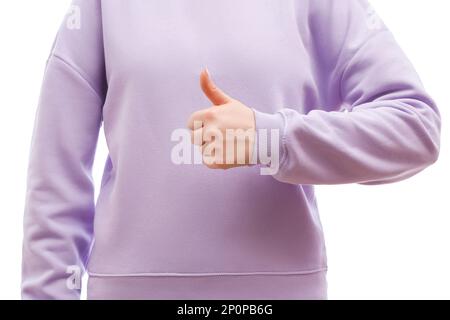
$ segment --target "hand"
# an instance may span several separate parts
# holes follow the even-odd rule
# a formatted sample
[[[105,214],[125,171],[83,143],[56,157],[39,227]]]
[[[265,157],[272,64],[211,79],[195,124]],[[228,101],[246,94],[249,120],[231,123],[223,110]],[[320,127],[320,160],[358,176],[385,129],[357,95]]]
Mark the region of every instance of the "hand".
[[[242,103],[234,99],[226,94],[214,84],[207,69],[201,71],[200,80],[200,84],[204,93],[213,104],[211,107],[194,112],[190,117],[188,123],[188,127],[191,131],[192,143],[201,147],[203,162],[208,168],[215,169],[227,169],[251,164],[253,155],[252,153],[255,141],[255,118],[253,110]]]

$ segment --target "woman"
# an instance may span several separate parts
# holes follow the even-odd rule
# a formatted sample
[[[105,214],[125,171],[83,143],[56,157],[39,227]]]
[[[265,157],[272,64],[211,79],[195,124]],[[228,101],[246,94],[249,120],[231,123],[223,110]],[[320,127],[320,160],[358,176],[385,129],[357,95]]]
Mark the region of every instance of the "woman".
[[[24,228],[22,294],[23,299],[77,299],[80,293],[79,278],[84,269],[89,273],[87,292],[89,299],[327,299],[326,250],[313,185],[358,183],[363,184],[393,183],[412,176],[436,161],[439,152],[440,112],[422,86],[416,72],[392,36],[365,0],[299,0],[155,1],[75,0],[71,12],[59,31],[46,68],[31,150]],[[95,204],[91,171],[98,134],[103,122],[109,151],[99,196]],[[174,138],[183,127],[199,147],[204,165],[177,160]],[[224,133],[229,129],[244,130],[245,154],[229,151],[235,137],[216,141],[211,133]],[[262,172],[271,167],[271,175]]]

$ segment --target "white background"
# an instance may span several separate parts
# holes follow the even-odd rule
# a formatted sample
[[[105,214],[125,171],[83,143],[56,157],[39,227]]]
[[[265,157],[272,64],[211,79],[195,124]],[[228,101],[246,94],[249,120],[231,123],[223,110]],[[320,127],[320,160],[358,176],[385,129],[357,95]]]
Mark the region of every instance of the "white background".
[[[449,45],[450,17],[450,2],[443,0],[372,0],[372,4],[395,35],[398,41],[417,69],[426,87],[437,102],[443,117],[442,143],[440,160],[433,166],[409,180],[395,184],[380,186],[347,185],[317,188],[319,205],[326,236],[329,265],[329,299],[450,299],[450,195],[448,186],[450,181],[449,158],[450,84],[450,49]],[[22,219],[24,204],[27,161],[36,107],[46,59],[49,53],[55,35],[71,0],[2,0],[0,6],[0,151],[0,299],[20,299],[20,286]],[[98,185],[107,151],[102,137],[97,154],[95,177]]]

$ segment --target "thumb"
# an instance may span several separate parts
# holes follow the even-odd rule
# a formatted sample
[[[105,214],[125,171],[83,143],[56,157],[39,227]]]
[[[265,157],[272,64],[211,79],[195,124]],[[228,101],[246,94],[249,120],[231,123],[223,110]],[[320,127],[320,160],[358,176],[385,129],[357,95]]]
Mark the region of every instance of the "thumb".
[[[215,105],[222,105],[231,102],[232,98],[224,93],[224,92],[215,85],[211,78],[211,76],[207,68],[201,71],[200,79],[200,83],[202,90],[208,99]]]

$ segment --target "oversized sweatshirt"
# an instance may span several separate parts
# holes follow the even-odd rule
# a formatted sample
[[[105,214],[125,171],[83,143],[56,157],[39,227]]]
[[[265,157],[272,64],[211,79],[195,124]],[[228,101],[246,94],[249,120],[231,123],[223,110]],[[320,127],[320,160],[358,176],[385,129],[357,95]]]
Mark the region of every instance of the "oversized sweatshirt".
[[[425,90],[412,65],[380,18],[365,0],[169,0],[75,0],[58,32],[46,66],[36,117],[30,153],[24,222],[22,292],[23,299],[78,299],[81,292],[76,278],[86,271],[89,275],[87,291],[89,299],[129,298],[278,299],[327,298],[326,248],[313,185],[391,183],[411,177],[436,161],[440,142],[440,116],[437,107]],[[174,147],[173,132],[184,128],[191,113],[211,105],[199,87],[199,72],[207,66],[216,83],[225,91],[254,110],[256,129],[276,129],[281,130],[279,171],[271,175],[261,174],[262,163],[226,170],[214,170],[196,163],[175,163],[171,156]],[[95,200],[92,168],[98,137],[102,124],[109,151],[98,196]]]

